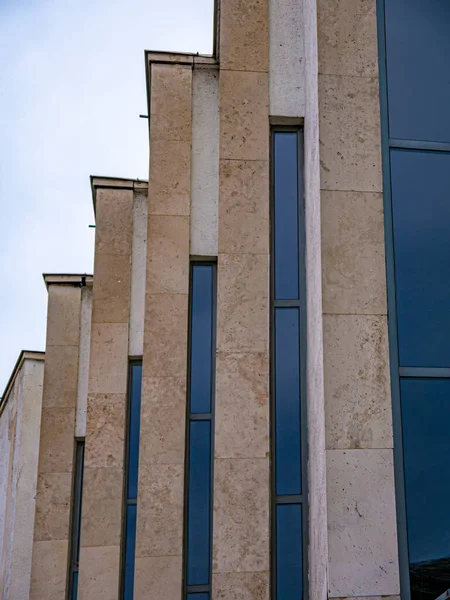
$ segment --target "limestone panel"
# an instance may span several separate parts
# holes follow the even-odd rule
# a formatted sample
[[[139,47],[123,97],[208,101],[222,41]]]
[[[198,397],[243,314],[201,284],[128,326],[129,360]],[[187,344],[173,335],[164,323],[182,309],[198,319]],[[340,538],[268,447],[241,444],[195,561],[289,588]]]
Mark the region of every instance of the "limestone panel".
[[[269,571],[269,466],[267,457],[262,459],[239,459],[215,460],[214,513],[213,573]]]
[[[269,156],[269,130],[268,107],[268,73],[261,73],[237,71],[222,71],[220,75],[220,138],[219,159],[256,160],[268,161]]]
[[[152,142],[159,139],[177,141],[181,140],[190,142],[192,134],[192,67],[183,65],[151,64],[151,93],[150,108],[151,112],[150,133]]]
[[[164,464],[182,464],[185,456],[185,446],[184,442],[185,432],[186,400],[186,384],[185,379],[168,377],[154,378],[144,377],[142,383],[140,443],[142,460],[140,466],[147,463]]]
[[[189,216],[169,216],[153,215],[149,218],[148,231],[148,263],[147,293],[156,294],[162,293],[187,294],[189,286]]]
[[[148,557],[136,558],[135,567],[135,589],[134,591],[136,599],[153,598],[160,600],[172,600],[179,597],[182,586],[182,556],[163,556],[161,557]]]
[[[354,314],[386,314],[386,286],[383,205],[382,194],[362,192],[335,192],[322,192],[322,230],[323,294],[323,309],[325,313]]]
[[[92,323],[91,346],[91,358],[89,376],[89,393],[118,393],[125,394],[127,390],[127,372],[128,324],[124,323]]]
[[[191,160],[191,141],[177,141],[162,139],[151,140],[151,160],[149,186],[149,203],[148,210],[150,214],[165,215],[189,215],[190,210]]]
[[[219,352],[217,356],[216,393],[216,411],[215,454],[216,458],[265,458],[269,450],[269,401],[268,378],[269,369],[267,353],[229,353]]]
[[[39,473],[68,473],[72,472],[75,417],[75,408],[45,408],[42,410],[39,463]]]
[[[218,324],[217,333],[219,350],[230,352],[267,352],[268,344],[269,300],[268,296],[269,286],[269,272],[268,255],[242,254],[219,255],[218,270]]]
[[[60,600],[65,597],[66,587],[66,575],[68,555],[68,541],[38,541],[33,544],[33,555],[30,593],[29,600]]]
[[[48,293],[48,302],[47,333],[46,344],[52,346],[78,346],[79,340],[81,289],[72,286],[56,285],[50,285]]]
[[[269,578],[269,573],[224,573],[213,575],[213,597],[217,600],[269,600],[270,595]]]
[[[140,464],[139,483],[139,502],[137,529],[136,552],[136,557],[180,556],[182,551],[183,539],[183,503],[184,469],[183,465]]]
[[[81,534],[83,547],[104,546],[120,546],[122,510],[123,480],[123,473],[122,469],[109,468],[105,469],[98,469],[86,468],[84,471]]]
[[[117,600],[119,596],[120,556],[120,546],[110,546],[108,547],[96,547],[84,548],[81,556],[78,595],[79,600]]]
[[[147,325],[144,335],[144,365],[145,375],[158,377],[171,376],[179,378],[185,377],[187,358],[186,352],[187,344],[188,296],[183,294],[153,294],[146,296],[146,321]]]
[[[98,189],[96,193],[96,233],[95,237],[96,249],[96,255],[100,254],[113,255],[128,255],[131,253],[132,235],[132,214],[133,192],[132,190],[109,189]],[[98,274],[96,268],[95,277]]]
[[[327,487],[328,509],[329,551],[329,597],[385,595],[395,595],[399,593],[397,536],[396,531],[396,510],[395,506],[393,460],[392,450],[379,449],[375,450],[327,450]]]
[[[126,396],[122,394],[89,394],[88,407],[85,456],[85,468],[123,468],[126,409]]]
[[[78,360],[78,346],[74,345],[68,346],[46,346],[46,356],[44,373],[43,408],[72,408],[76,406],[77,392]]]
[[[130,294],[130,320],[129,343],[129,356],[134,357],[142,356],[143,352],[143,344],[145,309],[146,271],[147,243],[148,201],[146,193],[135,194],[133,208],[133,230],[132,253],[131,281]]]
[[[376,0],[318,0],[319,71],[323,74],[376,77],[378,73],[377,29],[376,16]]]
[[[89,378],[90,347],[91,339],[92,303],[92,295],[93,293],[92,286],[87,286],[82,289],[81,319],[80,326],[80,338],[78,368],[77,397],[77,404],[75,433],[76,437],[81,438],[86,436],[87,400],[88,396]]]
[[[92,318],[93,322],[98,323],[128,323],[129,315],[130,289],[131,275],[131,262],[129,254],[119,255],[112,255],[96,254],[95,261],[94,298]]]
[[[72,473],[43,473],[38,476],[37,488],[35,522],[34,537],[35,541],[62,540],[67,540],[69,536],[70,520],[70,509],[72,485]]]
[[[324,357],[327,448],[393,448],[389,369],[389,355],[386,317],[378,316],[338,315],[324,315]]]
[[[219,176],[221,195],[219,215],[220,222],[219,253],[269,253],[269,162],[263,161],[221,160],[220,165],[220,171]]]
[[[378,79],[374,78],[319,75],[319,95],[321,159],[321,188],[327,190],[382,191],[381,167],[380,124]]]
[[[231,0],[220,5],[220,55],[221,69],[226,69],[246,71],[268,71],[268,0]]]

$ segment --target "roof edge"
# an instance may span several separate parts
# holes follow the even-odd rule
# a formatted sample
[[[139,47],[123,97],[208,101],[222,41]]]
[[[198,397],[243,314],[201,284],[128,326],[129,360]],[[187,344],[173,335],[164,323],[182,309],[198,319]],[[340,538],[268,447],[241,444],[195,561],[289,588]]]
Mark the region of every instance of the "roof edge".
[[[3,394],[0,398],[0,415],[1,415],[7,400],[14,385],[17,376],[26,360],[32,360],[45,361],[45,352],[41,351],[22,350],[14,366],[5,388]]]
[[[72,274],[50,273],[44,273],[43,278],[48,290],[49,285],[70,285],[80,287],[88,286],[92,285],[93,281],[93,275],[84,273],[85,274]]]
[[[96,211],[96,197],[98,189],[111,189],[134,190],[144,190],[148,189],[148,182],[147,180],[123,178],[93,175],[92,175],[90,177],[94,215]]]

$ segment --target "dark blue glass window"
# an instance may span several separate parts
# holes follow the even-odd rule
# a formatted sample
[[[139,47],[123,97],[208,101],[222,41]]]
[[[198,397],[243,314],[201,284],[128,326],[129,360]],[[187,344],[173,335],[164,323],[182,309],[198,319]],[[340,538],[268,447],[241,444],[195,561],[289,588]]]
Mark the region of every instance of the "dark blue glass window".
[[[275,299],[299,299],[299,258],[298,254],[299,240],[299,209],[298,170],[298,132],[274,132],[274,163],[273,167],[274,177],[273,185],[275,201],[274,206],[274,241]]]
[[[189,436],[189,468],[188,491],[188,513],[187,574],[187,585],[193,585],[210,584],[210,517],[211,473],[211,421],[191,421]]]
[[[211,413],[212,361],[213,319],[213,270],[211,265],[199,265],[193,266],[192,273],[191,314],[191,350],[190,373],[190,413]]]
[[[79,565],[80,543],[81,521],[82,497],[84,462],[84,457],[85,445],[84,441],[76,441],[75,462],[74,484],[73,495],[73,507],[72,514],[71,535],[69,589],[69,599],[76,600],[78,596],[78,579]]]
[[[401,400],[405,478],[411,589],[411,596],[419,600],[434,599],[450,588],[450,512],[449,508],[450,490],[449,445],[450,401],[450,379],[428,379],[416,378],[401,380]]]
[[[302,597],[303,591],[303,571],[302,540],[302,508],[300,504],[279,504],[276,508],[276,550],[277,572],[277,598],[280,600],[297,600]]]
[[[126,499],[123,552],[123,600],[132,600],[134,592],[135,543],[136,539],[137,504],[140,427],[141,396],[142,378],[142,364],[135,362],[130,364],[129,383],[128,429],[127,452],[126,491]]]
[[[299,308],[275,308],[275,393],[276,457],[276,491],[277,495],[301,494],[301,458],[300,425],[300,371]]]
[[[187,599],[200,600],[209,600],[211,591],[212,545],[212,501],[213,487],[212,470],[214,419],[215,320],[216,300],[216,265],[212,263],[192,263],[191,269],[189,326],[190,330],[189,361],[190,384],[188,388],[187,461],[185,493],[186,513],[184,594]],[[203,586],[199,591],[196,586]]]
[[[450,153],[445,153],[409,150],[391,150],[392,196],[398,325],[399,356],[401,366],[442,367],[450,366],[450,198]]]
[[[450,61],[450,2],[446,0],[385,0],[387,69],[389,100],[389,125],[391,138],[415,140],[450,142]]]

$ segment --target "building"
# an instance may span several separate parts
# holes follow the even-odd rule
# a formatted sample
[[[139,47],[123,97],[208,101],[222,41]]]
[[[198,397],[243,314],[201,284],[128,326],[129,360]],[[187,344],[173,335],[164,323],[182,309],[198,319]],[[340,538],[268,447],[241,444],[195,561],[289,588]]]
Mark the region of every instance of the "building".
[[[217,4],[214,56],[146,52],[150,148],[149,182],[92,177],[96,235],[94,275],[44,275],[50,298],[42,394],[42,355],[23,353],[0,406],[1,479],[0,578],[3,600],[131,600],[324,600],[328,598],[433,600],[450,589],[450,540],[448,443],[450,348],[448,223],[450,215],[449,2],[438,0],[224,0]],[[26,463],[27,477],[16,475]]]

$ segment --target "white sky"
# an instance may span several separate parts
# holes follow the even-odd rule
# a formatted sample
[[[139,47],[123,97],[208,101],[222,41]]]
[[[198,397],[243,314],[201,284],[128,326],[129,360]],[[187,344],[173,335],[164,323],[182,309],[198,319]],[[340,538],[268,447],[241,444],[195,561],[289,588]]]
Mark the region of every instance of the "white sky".
[[[89,179],[90,174],[148,179],[148,123],[138,115],[146,113],[144,49],[212,53],[213,0],[0,0],[0,279],[0,393],[1,395],[21,349],[44,350],[47,294],[42,277],[43,272],[92,273],[94,230],[87,227],[94,222]]]

